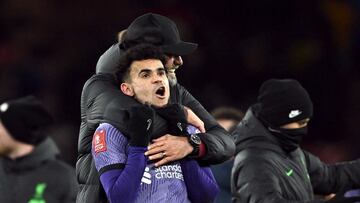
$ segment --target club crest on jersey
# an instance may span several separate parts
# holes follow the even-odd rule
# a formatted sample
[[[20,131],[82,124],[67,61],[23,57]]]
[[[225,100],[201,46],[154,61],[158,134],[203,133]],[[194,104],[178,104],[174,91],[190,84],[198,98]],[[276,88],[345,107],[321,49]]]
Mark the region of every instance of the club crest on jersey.
[[[106,141],[106,131],[103,129],[100,130],[95,132],[94,136],[93,137],[93,147],[95,152],[98,153],[103,152],[107,150]]]

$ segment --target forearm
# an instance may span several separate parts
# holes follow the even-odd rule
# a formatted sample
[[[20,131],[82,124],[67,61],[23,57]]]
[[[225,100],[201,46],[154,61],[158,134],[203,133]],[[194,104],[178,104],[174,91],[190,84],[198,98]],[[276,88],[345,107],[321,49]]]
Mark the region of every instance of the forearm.
[[[342,189],[345,188],[351,188],[351,189],[360,187],[360,159],[354,161],[339,163],[332,165],[328,166],[329,170],[332,171],[328,174],[330,174],[329,178],[331,177],[334,179],[333,177],[335,177],[334,187],[337,190],[332,192],[337,192]]]
[[[215,198],[219,190],[218,186],[209,167],[200,167],[196,161],[192,159],[182,159],[180,162],[182,168],[183,174],[189,197],[192,202],[212,202]]]
[[[345,188],[349,189],[356,188],[360,187],[360,159],[355,161],[339,163],[329,165],[324,163],[317,157],[308,152],[304,152],[305,157],[309,173],[314,190],[315,194],[323,194],[336,193]]]
[[[235,150],[235,145],[233,140],[229,134],[222,128],[219,126],[214,126],[214,127],[210,129],[205,133],[200,133],[199,135],[202,141],[205,145],[206,152],[205,150],[204,156],[197,158],[197,161],[202,165],[209,165],[218,164],[223,162],[229,159],[233,156],[234,156]]]
[[[114,203],[121,202],[132,202],[135,200],[139,186],[140,186],[142,175],[143,177],[144,170],[146,166],[147,158],[143,155],[147,148],[139,147],[129,147],[129,152],[127,161],[126,165],[123,170],[110,170],[101,174],[100,179],[108,198],[110,202]]]

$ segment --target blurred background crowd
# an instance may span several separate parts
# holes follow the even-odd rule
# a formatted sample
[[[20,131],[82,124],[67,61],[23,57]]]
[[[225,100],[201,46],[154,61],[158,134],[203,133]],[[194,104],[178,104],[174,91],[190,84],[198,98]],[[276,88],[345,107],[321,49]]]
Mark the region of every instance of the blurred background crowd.
[[[270,78],[293,78],[299,80],[308,91],[314,103],[315,112],[310,125],[309,135],[305,139],[303,147],[319,156],[326,162],[330,163],[341,160],[348,160],[360,157],[360,67],[360,0],[283,0],[193,1],[167,0],[147,1],[133,0],[111,1],[56,1],[34,0],[30,1],[12,0],[1,0],[0,8],[0,101],[11,99],[31,94],[39,96],[56,118],[57,124],[52,130],[52,135],[60,147],[63,157],[68,163],[75,165],[78,133],[80,122],[80,97],[83,84],[95,71],[96,62],[102,53],[116,41],[117,32],[125,28],[138,16],[148,12],[158,13],[167,16],[177,23],[183,40],[198,43],[200,47],[193,54],[184,57],[184,64],[178,71],[178,80],[210,111],[219,106],[233,106],[244,111],[255,101],[258,89],[262,82]]]

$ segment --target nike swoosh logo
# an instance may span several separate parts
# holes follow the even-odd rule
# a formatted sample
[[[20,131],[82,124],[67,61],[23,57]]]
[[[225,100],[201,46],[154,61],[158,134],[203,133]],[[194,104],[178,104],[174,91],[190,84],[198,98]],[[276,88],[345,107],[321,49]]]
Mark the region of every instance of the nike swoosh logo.
[[[302,111],[298,110],[292,110],[289,114],[289,118],[293,118],[300,115],[301,113],[302,115]]]
[[[291,176],[293,173],[293,169],[290,169],[290,170],[286,172],[287,177],[288,176]]]

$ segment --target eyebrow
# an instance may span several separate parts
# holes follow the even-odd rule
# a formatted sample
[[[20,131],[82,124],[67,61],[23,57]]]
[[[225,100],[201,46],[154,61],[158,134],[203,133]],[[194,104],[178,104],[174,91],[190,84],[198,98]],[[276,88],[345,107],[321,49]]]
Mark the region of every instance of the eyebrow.
[[[142,68],[138,74],[139,75],[144,72],[147,73],[153,72],[151,71],[153,70],[146,68],[143,69]],[[160,67],[155,70],[156,71],[165,71],[165,68],[164,67]]]
[[[141,69],[139,73],[137,74],[139,75],[144,72],[146,73],[150,73],[152,71],[149,69]]]

